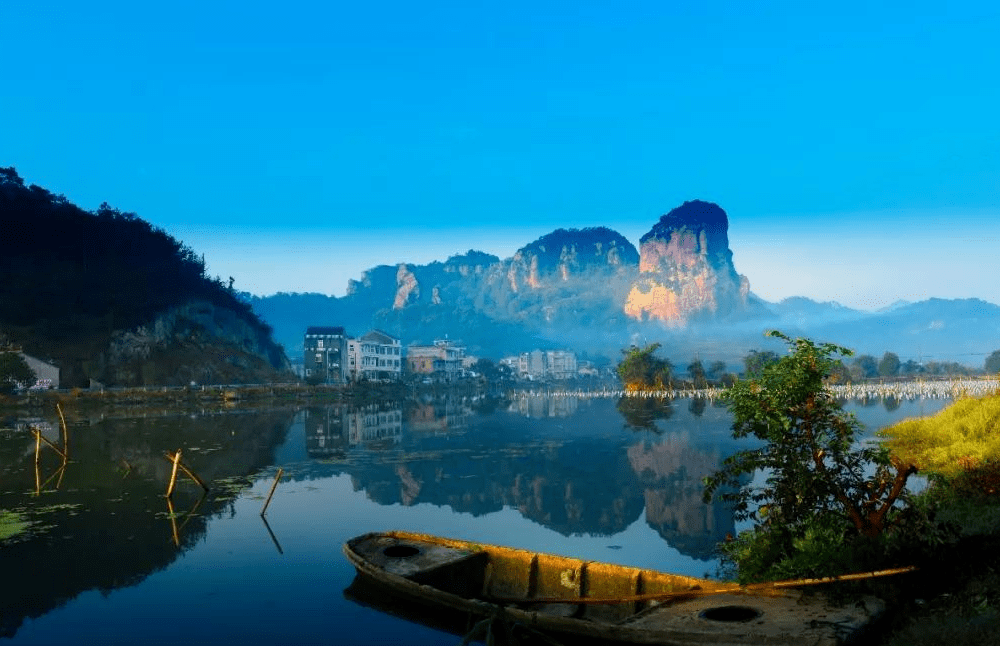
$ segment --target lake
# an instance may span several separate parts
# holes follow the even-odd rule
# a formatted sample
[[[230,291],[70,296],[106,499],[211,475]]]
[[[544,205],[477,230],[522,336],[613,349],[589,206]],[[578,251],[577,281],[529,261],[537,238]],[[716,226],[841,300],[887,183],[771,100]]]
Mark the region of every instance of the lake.
[[[725,507],[701,503],[701,479],[741,446],[730,437],[731,416],[721,405],[702,399],[619,401],[613,398],[536,395],[501,401],[453,397],[371,405],[360,409],[342,405],[260,410],[214,409],[152,411],[111,409],[87,416],[68,411],[68,438],[61,432],[58,416],[2,420],[0,441],[0,643],[167,644],[388,644],[457,644],[460,638],[374,610],[344,596],[355,574],[340,552],[344,540],[372,530],[404,529],[700,576],[717,574],[714,545],[738,529]],[[950,402],[941,398],[845,404],[872,431],[901,419],[934,413]],[[208,494],[181,472],[169,503],[165,496],[173,466],[164,454],[179,449],[189,469],[210,485]],[[261,512],[279,467],[284,473],[262,520]],[[31,427],[69,456],[65,465],[56,450],[34,436]]]

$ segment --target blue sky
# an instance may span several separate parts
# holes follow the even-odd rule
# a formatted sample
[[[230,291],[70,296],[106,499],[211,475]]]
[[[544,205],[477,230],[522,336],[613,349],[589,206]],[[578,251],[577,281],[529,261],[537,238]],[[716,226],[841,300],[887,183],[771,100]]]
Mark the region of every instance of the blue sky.
[[[978,297],[1000,304],[993,253],[1000,242],[1000,9],[995,3],[843,2],[820,8],[801,2],[432,2],[101,2],[6,0],[0,7],[0,50],[6,63],[0,91],[0,164],[90,210],[105,201],[157,224],[206,256],[210,271],[251,292],[310,291],[342,295],[348,281],[374,265],[438,260],[474,248],[508,258],[517,248],[558,227],[609,226],[637,243],[663,213],[689,199],[713,200],[728,212],[735,267],[749,278],[752,291],[772,301],[796,294],[871,310],[901,299]]]

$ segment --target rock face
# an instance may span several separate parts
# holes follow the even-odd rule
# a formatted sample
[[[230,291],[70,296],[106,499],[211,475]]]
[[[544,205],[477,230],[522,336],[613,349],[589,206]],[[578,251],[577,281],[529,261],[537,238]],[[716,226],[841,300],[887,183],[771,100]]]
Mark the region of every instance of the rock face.
[[[559,229],[520,249],[507,263],[506,277],[510,288],[514,293],[529,289],[539,289],[546,284],[570,282],[575,277],[595,271],[614,274],[626,271],[640,260],[636,248],[618,233],[603,227],[581,229]]]
[[[728,238],[728,221],[725,211],[715,204],[696,200],[687,202],[664,215],[652,229],[640,239],[639,279],[633,284],[624,305],[625,315],[637,320],[657,320],[672,326],[681,327],[691,320],[723,317],[747,309],[749,285],[745,277],[738,275],[733,264]]]
[[[193,301],[164,312],[147,325],[114,333],[106,351],[89,363],[87,373],[104,385],[186,385],[191,382],[202,383],[260,383],[289,378],[291,367],[282,350],[271,340],[268,332],[251,324],[237,312],[203,301]]]

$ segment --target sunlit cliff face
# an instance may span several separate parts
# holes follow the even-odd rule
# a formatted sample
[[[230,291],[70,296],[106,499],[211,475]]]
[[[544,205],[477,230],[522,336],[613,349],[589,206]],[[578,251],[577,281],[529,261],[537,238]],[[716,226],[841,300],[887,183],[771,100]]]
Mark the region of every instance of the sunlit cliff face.
[[[724,212],[716,206],[701,202],[689,202],[665,215],[643,240],[640,247],[640,275],[627,296],[623,309],[626,315],[636,320],[658,320],[670,326],[682,326],[693,316],[727,312],[746,303],[748,289],[733,268],[726,233],[728,223]]]
[[[419,296],[419,286],[416,277],[406,264],[399,264],[397,274],[397,291],[394,300],[393,309],[401,309],[407,305],[411,300]]]

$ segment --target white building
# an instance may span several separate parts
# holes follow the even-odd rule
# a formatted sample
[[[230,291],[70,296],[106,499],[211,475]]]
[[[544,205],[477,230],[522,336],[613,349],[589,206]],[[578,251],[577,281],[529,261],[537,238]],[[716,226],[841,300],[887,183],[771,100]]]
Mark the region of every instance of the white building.
[[[347,343],[347,370],[350,377],[354,380],[367,380],[371,381],[386,380],[397,380],[401,377],[403,360],[400,340],[379,330],[373,330],[356,339],[349,339]]]
[[[577,375],[577,362],[575,353],[567,350],[553,350],[547,351],[535,350],[531,352],[521,354],[517,359],[516,370],[520,377],[535,380],[546,379],[557,380],[574,379]]]

